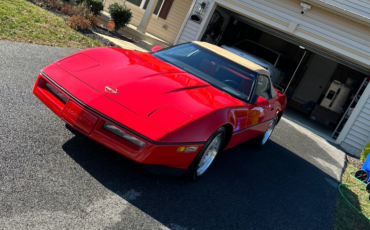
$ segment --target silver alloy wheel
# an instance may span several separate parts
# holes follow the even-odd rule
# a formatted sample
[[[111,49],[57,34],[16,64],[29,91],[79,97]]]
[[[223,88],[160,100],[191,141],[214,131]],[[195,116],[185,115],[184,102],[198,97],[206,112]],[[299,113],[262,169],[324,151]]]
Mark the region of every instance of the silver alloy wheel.
[[[276,124],[276,118],[275,118],[270,125],[264,135],[262,141],[262,145],[264,145],[270,137],[273,131]]]
[[[204,153],[198,165],[197,172],[197,176],[201,176],[209,167],[215,158],[220,148],[222,139],[222,133],[219,133],[212,141],[207,148]]]

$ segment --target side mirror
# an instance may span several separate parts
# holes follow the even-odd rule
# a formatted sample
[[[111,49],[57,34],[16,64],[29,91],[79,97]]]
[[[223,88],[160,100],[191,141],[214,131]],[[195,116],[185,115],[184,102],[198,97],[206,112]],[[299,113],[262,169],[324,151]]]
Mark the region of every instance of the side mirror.
[[[268,103],[270,102],[261,96],[258,96],[254,104],[261,107],[266,108],[268,108],[270,104]]]
[[[163,47],[157,45],[157,46],[152,47],[151,50],[153,52],[157,51],[161,49],[163,49]]]

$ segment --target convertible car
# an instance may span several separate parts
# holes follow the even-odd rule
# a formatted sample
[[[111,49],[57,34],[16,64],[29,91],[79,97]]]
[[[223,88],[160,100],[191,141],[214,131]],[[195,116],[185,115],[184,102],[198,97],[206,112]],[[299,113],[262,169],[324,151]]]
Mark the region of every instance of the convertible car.
[[[32,92],[48,107],[67,124],[88,137],[137,162],[149,171],[176,176],[183,176],[188,179],[195,180],[204,174],[220,151],[227,149],[251,139],[258,148],[264,145],[286,109],[286,96],[273,88],[268,70],[223,48],[202,42],[194,42],[163,49],[153,48],[151,53],[139,52],[116,48],[98,48],[86,50],[70,55],[47,66],[40,72]]]

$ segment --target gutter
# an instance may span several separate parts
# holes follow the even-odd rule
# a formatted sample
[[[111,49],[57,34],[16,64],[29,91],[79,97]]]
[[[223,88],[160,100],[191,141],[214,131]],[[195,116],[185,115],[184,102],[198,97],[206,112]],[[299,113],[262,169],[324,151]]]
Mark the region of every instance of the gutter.
[[[347,19],[361,24],[365,26],[370,27],[370,14],[367,16],[348,9],[346,9],[338,5],[333,4],[327,1],[321,0],[304,0],[304,2],[311,4],[324,10],[330,12]],[[370,2],[369,4],[369,10],[370,8]],[[301,2],[303,1],[299,0],[297,0]]]

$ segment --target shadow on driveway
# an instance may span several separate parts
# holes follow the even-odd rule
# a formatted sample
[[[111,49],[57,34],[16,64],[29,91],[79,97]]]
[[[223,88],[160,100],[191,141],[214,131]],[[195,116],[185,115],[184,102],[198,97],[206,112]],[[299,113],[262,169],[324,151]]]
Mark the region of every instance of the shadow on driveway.
[[[76,136],[63,145],[63,150],[105,187],[125,199],[125,194],[130,191],[139,194],[138,198],[129,200],[133,205],[168,227],[180,226],[184,229],[332,229],[334,211],[337,194],[337,182],[329,176],[313,165],[280,145],[270,140],[262,150],[256,150],[243,145],[237,146],[222,153],[218,156],[210,169],[198,182],[188,182],[178,178],[167,177],[150,173],[141,168],[137,164],[80,134],[75,132]],[[124,223],[118,223],[116,227],[124,227]]]

